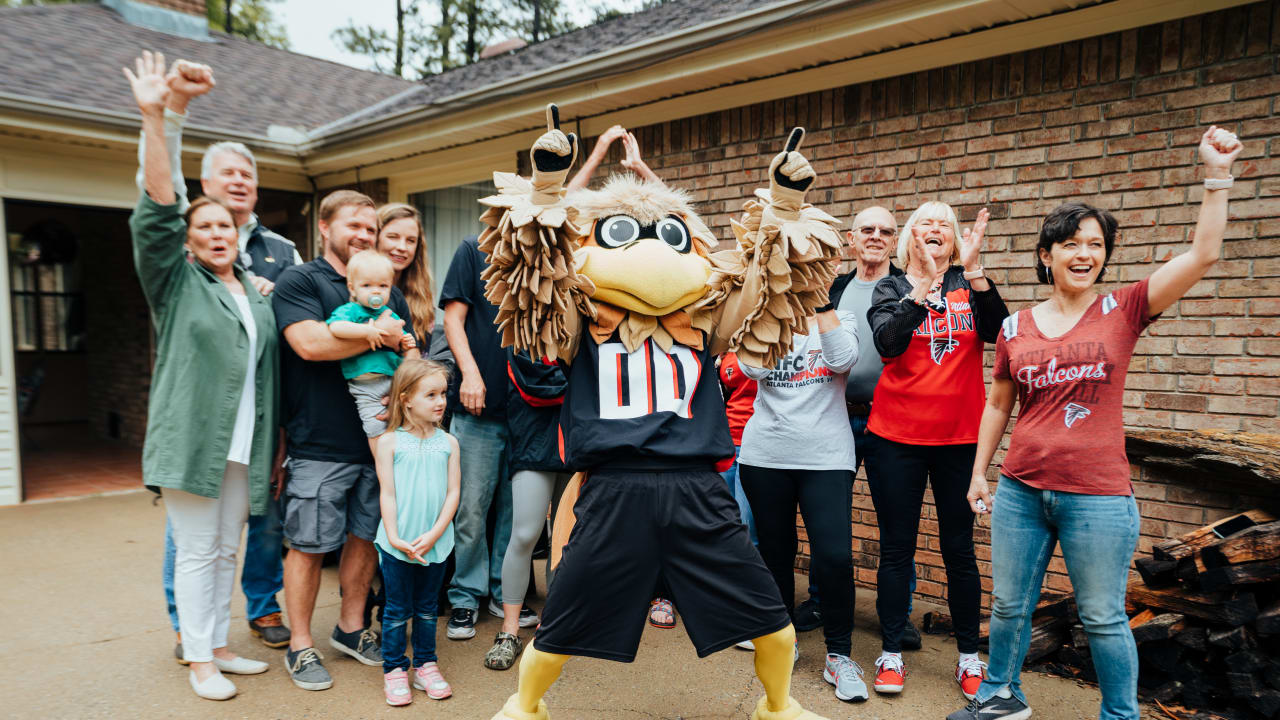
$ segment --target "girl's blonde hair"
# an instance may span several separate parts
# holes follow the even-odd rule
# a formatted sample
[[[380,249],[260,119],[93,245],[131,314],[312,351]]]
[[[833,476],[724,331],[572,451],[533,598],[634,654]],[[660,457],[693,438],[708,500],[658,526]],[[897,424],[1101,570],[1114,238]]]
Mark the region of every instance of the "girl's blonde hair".
[[[959,242],[962,236],[960,227],[955,212],[949,204],[939,201],[927,201],[914,211],[900,230],[897,248],[897,256],[899,267],[906,269],[909,263],[909,255],[913,242],[912,227],[918,222],[928,220],[943,220],[951,226],[954,234],[950,263],[954,265],[959,262]]]
[[[389,394],[387,427],[392,430],[402,427],[413,427],[413,422],[404,405],[404,398],[413,392],[424,379],[438,374],[444,377],[447,386],[449,378],[449,370],[437,361],[421,358],[410,358],[402,361],[393,377]]]
[[[418,244],[413,258],[409,266],[405,268],[398,284],[409,306],[413,326],[421,341],[429,341],[434,323],[435,308],[433,300],[432,279],[429,260],[427,256],[425,233],[418,210],[410,205],[402,203],[388,203],[377,209],[378,235],[390,223],[400,219],[411,218],[417,226],[419,234]]]

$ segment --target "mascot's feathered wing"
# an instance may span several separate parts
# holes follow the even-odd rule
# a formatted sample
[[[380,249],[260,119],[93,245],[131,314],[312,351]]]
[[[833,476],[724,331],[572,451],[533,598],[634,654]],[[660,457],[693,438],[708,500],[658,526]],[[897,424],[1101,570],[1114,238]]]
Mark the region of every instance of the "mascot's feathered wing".
[[[485,199],[480,249],[487,253],[486,296],[499,307],[498,323],[504,344],[566,363],[569,382],[561,418],[562,448],[569,467],[601,473],[640,470],[671,487],[706,481],[686,505],[728,490],[709,466],[732,453],[722,401],[711,366],[716,355],[734,349],[744,363],[770,368],[790,350],[793,334],[806,332],[806,319],[825,303],[841,245],[837,220],[803,199],[816,174],[798,149],[804,133],[798,127],[769,166],[769,189],[758,190],[732,225],[738,247],[712,253],[717,240],[693,210],[687,195],[662,183],[615,175],[599,190],[565,194],[563,185],[577,152],[577,137],[558,130],[558,110],[548,107],[548,130],[532,147],[532,179],[495,172],[498,194]],[[639,502],[626,523],[599,515],[603,492],[592,480],[596,502],[582,512],[596,512],[582,533],[565,531],[576,494],[569,490],[558,514],[553,562],[563,559],[535,641],[522,657],[519,690],[494,719],[547,718],[543,696],[569,654],[625,659],[626,651],[594,646],[565,610],[588,615],[595,609],[571,598],[576,577],[591,574],[595,596],[610,597],[608,570],[656,553],[653,547],[628,547],[621,525],[632,535],[649,502],[638,481],[617,502]],[[736,520],[736,504],[726,499],[735,516],[708,536],[725,547],[725,567],[749,566],[747,572],[707,581],[729,586],[726,593],[774,600],[778,608],[743,616],[741,630],[756,629],[756,667],[766,692],[751,717],[760,720],[816,720],[788,696],[794,635],[772,581]],[[693,638],[700,654],[726,647],[730,639],[698,625],[698,609],[673,588]],[[626,627],[644,622],[628,614],[637,597],[647,607],[649,587],[619,593],[628,602],[590,621]],[[670,584],[678,571],[658,567],[656,560],[632,572],[631,585],[642,585],[660,571]],[[688,478],[673,469],[707,468]],[[659,531],[678,536],[680,528],[663,528]],[[713,577],[714,567],[698,570]]]

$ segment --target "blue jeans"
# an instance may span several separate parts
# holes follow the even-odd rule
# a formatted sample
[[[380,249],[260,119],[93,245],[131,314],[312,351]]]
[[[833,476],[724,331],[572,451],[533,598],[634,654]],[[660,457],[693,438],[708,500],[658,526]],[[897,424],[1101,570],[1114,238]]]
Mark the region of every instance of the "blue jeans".
[[[1018,676],[1030,643],[1032,615],[1055,544],[1060,544],[1074,591],[1080,619],[1089,638],[1089,645],[1098,673],[1102,698],[1099,716],[1100,720],[1139,720],[1137,697],[1138,654],[1124,609],[1130,561],[1135,551],[1139,532],[1139,513],[1133,496],[1103,496],[1039,490],[1002,475],[993,504],[991,531],[993,589],[988,673],[976,697],[985,702],[1006,685],[1019,700],[1026,702]]]
[[[434,563],[427,565],[402,561],[379,548],[380,565],[386,599],[382,624],[382,652],[384,673],[399,669],[410,670],[410,663],[405,654],[407,642],[407,623],[412,620],[413,669],[429,662],[436,662],[437,602],[446,567],[445,563]]]
[[[868,416],[850,416],[849,421],[855,441],[855,475],[858,468],[864,463],[874,462],[875,452],[880,439],[867,431]],[[909,593],[907,603],[907,613],[910,614],[913,608],[913,600],[917,581],[914,562],[911,567],[911,575],[909,583]],[[811,598],[818,598],[817,586],[810,582],[809,593]]]
[[[502,603],[501,571],[512,528],[512,498],[508,472],[508,427],[506,421],[480,418],[461,410],[452,416],[450,431],[458,441],[460,451],[461,491],[459,506],[454,519],[456,568],[448,592],[449,603],[454,608],[478,609],[482,598],[487,596]],[[490,506],[495,501],[497,505],[493,546],[489,549],[486,538],[486,523]]]
[[[739,508],[741,521],[747,526],[752,544],[758,546],[758,539],[754,517],[739,478],[739,468],[738,457],[740,450],[740,446],[735,446],[734,460],[730,468],[720,474],[729,487]]]
[[[278,503],[269,499],[266,515],[250,516],[241,579],[241,587],[246,599],[246,614],[249,619],[256,619],[281,611],[275,595],[283,588],[282,575],[283,571],[281,554],[283,546],[283,536]],[[179,631],[177,610],[174,595],[173,583],[176,548],[173,540],[171,524],[166,517],[165,544],[165,554],[163,566],[163,584],[169,616],[175,633]]]

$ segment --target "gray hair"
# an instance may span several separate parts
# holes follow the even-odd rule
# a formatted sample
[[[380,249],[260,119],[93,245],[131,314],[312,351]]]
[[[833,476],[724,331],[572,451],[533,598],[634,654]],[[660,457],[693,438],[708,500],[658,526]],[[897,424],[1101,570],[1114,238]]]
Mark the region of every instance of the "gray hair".
[[[210,145],[206,150],[202,158],[201,179],[208,179],[212,177],[214,159],[219,153],[228,152],[236,154],[248,161],[252,168],[256,180],[257,172],[256,160],[251,150],[242,143],[229,141],[222,141]]]
[[[909,218],[899,231],[897,250],[897,257],[901,267],[906,268],[909,263],[909,253],[912,243],[912,227],[920,221],[929,220],[936,220],[943,221],[951,227],[953,232],[953,246],[951,251],[950,264],[957,264],[959,260],[959,241],[963,235],[954,210],[949,204],[939,201],[929,201],[921,205]]]

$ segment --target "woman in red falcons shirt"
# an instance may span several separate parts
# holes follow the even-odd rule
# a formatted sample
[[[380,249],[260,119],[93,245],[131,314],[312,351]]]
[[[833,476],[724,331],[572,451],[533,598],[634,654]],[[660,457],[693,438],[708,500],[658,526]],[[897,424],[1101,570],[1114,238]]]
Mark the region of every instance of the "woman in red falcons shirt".
[[[955,677],[965,695],[971,698],[982,678],[982,664],[978,656],[981,585],[973,545],[973,514],[966,499],[968,475],[975,453],[985,388],[982,369],[984,344],[994,342],[1008,310],[992,283],[985,277],[979,260],[989,213],[980,211],[971,231],[961,232],[953,209],[943,202],[927,202],[914,212],[900,232],[897,254],[905,275],[883,277],[874,289],[868,317],[874,343],[885,364],[873,396],[867,431],[879,437],[876,454],[867,463],[868,483],[877,515],[880,543],[877,606],[883,640],[874,686],[879,693],[902,693],[905,674],[900,643],[907,622],[913,561],[925,485],[931,485],[938,519],[939,547],[946,567],[949,604],[960,652]]]
[[[1202,137],[1198,153],[1204,167],[1205,191],[1191,249],[1163,264],[1148,278],[1101,295],[1096,287],[1114,246],[1117,222],[1108,212],[1077,203],[1064,204],[1045,217],[1034,263],[1039,279],[1053,287],[1050,299],[1007,318],[998,339],[991,390],[983,414],[968,498],[975,512],[991,511],[993,594],[988,675],[972,702],[947,720],[1020,720],[1032,715],[1019,684],[1019,672],[1029,644],[1031,617],[1054,546],[1060,543],[1099,678],[1102,720],[1138,720],[1138,656],[1125,612],[1126,583],[1139,532],[1139,518],[1125,453],[1122,408],[1125,377],[1136,341],[1147,325],[1184,295],[1219,258],[1225,228],[1231,164],[1243,148],[1233,134],[1212,126]],[[1006,427],[1016,398],[1020,408],[993,505],[985,474]]]

